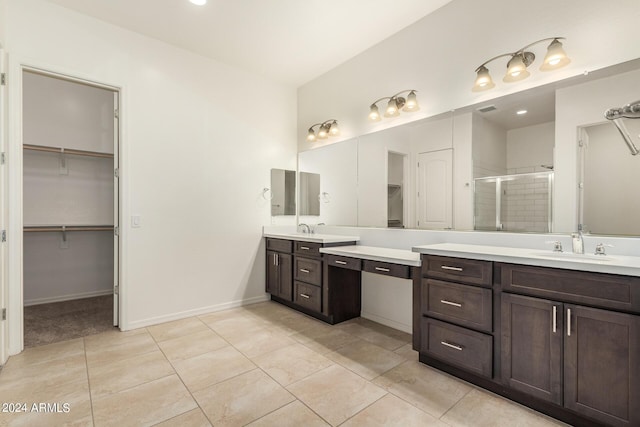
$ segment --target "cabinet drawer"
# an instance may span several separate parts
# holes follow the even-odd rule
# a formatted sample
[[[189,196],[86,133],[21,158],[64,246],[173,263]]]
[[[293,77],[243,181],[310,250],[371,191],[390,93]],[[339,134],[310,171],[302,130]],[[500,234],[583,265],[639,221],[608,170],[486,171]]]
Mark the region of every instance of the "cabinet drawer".
[[[360,259],[326,254],[325,253],[324,262],[328,264],[326,265],[361,271],[362,267],[362,263]]]
[[[560,301],[590,305],[605,308],[611,308],[640,314],[640,277],[625,276],[610,274],[590,272],[584,272],[553,268],[518,265],[501,263],[496,265],[501,269],[501,285],[503,290],[520,294],[543,297]]]
[[[443,320],[487,332],[492,332],[492,290],[475,286],[457,284],[431,279],[422,279],[422,313]]]
[[[293,242],[289,240],[270,238],[266,238],[266,246],[267,250],[282,252],[286,252],[290,253],[292,252]]]
[[[297,281],[301,281],[319,286],[321,285],[322,267],[322,261],[317,259],[313,259],[295,256],[294,259],[294,279]]]
[[[443,360],[447,363],[469,370],[477,374],[490,378],[492,377],[492,355],[493,337],[491,336],[429,318],[423,317],[421,321],[421,352]]]
[[[295,282],[294,302],[301,306],[317,312],[321,311],[321,287],[299,282]]]
[[[319,250],[323,245],[320,243],[309,242],[299,241],[294,241],[294,250],[295,254],[304,256],[317,257],[321,256]]]
[[[488,287],[492,286],[492,261],[473,260],[458,258],[428,255],[423,258],[423,275],[436,278],[449,280]]]
[[[380,274],[407,279],[411,277],[410,267],[405,265],[368,260],[363,260],[362,270],[373,273]]]

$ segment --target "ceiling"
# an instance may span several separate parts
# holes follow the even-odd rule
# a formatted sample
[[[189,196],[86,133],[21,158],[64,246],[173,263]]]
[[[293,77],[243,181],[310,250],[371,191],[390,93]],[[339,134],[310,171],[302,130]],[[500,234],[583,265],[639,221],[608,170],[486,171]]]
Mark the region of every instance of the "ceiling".
[[[230,65],[265,76],[281,83],[298,87],[335,67],[371,47],[451,1],[446,0],[210,0],[203,6],[193,5],[187,0],[48,0],[53,3],[194,52]]]

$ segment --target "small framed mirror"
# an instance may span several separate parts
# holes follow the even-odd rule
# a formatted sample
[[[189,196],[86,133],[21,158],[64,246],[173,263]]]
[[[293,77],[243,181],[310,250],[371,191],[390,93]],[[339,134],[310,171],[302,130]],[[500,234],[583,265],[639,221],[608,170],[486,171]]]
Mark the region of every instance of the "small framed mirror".
[[[292,170],[275,169],[271,169],[271,216],[296,215],[296,202],[295,198],[296,194],[296,172]]]
[[[300,216],[320,216],[320,174],[304,172],[300,172]]]

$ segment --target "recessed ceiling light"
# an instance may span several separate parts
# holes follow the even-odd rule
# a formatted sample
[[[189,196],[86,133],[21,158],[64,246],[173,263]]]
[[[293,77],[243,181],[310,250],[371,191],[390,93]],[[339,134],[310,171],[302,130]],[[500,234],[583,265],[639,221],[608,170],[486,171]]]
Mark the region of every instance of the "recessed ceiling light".
[[[522,109],[524,110],[519,110],[515,113],[518,115],[523,115],[527,113],[529,111]]]
[[[199,5],[199,6],[204,5],[206,4],[207,0],[189,0],[192,4]]]

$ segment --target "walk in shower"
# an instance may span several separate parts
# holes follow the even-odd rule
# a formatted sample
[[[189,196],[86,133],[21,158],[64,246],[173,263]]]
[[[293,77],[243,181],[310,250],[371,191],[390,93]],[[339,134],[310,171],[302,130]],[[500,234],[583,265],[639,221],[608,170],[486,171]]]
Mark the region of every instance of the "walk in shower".
[[[492,230],[518,232],[551,232],[552,226],[552,193],[554,172],[550,170],[541,172],[483,177],[474,179],[474,230]]]

